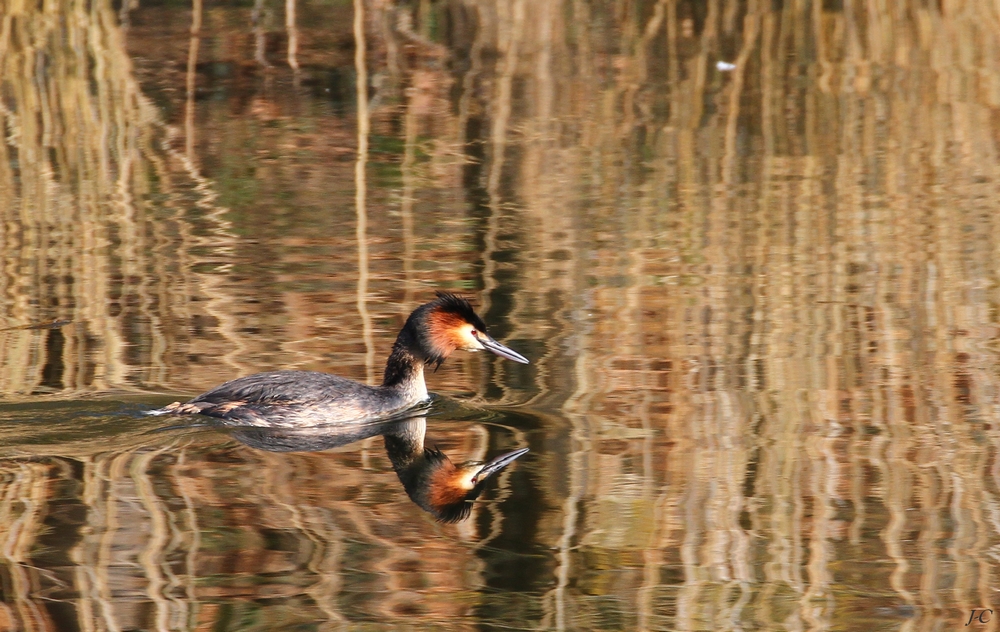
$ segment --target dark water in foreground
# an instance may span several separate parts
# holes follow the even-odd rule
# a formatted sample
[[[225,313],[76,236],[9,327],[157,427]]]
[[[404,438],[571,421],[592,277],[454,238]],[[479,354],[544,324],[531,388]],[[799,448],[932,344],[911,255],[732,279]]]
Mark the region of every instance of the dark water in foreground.
[[[0,0],[0,606],[0,631],[490,629],[661,630],[995,630],[1000,617],[969,621],[971,610],[997,610],[1000,539],[1000,189],[1000,19],[990,2],[945,3],[465,1],[195,4],[94,2],[38,6]],[[229,428],[185,425],[141,413],[243,374],[279,368],[322,370],[374,382],[404,317],[439,288],[469,295],[495,337],[532,360],[521,366],[492,356],[457,354],[427,379],[437,398],[427,413],[426,440],[457,461],[484,460],[525,446],[531,450],[494,480],[464,523],[441,524],[407,498],[377,435],[320,452],[263,451]]]

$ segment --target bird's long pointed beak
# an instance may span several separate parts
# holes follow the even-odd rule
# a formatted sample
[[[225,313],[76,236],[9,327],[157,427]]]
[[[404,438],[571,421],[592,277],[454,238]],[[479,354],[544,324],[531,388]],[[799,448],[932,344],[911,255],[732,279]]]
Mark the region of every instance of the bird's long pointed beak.
[[[500,471],[519,457],[529,452],[529,448],[523,448],[518,450],[501,455],[486,463],[476,476],[477,480],[480,484],[487,479]]]
[[[529,360],[515,351],[498,342],[490,336],[481,334],[478,339],[484,348],[501,357],[523,364],[529,364]]]

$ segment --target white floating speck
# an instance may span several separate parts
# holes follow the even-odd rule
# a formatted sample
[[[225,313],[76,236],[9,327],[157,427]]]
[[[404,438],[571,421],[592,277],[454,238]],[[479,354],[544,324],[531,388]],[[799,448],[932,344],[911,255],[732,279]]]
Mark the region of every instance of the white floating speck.
[[[721,72],[727,72],[732,71],[736,69],[736,64],[731,63],[723,61],[718,61],[716,64],[716,69]]]

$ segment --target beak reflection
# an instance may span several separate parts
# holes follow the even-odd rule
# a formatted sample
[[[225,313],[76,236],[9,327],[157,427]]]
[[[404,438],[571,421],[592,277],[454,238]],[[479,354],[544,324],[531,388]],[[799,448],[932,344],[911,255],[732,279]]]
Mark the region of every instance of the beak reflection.
[[[488,478],[499,472],[508,465],[521,456],[529,452],[529,448],[524,448],[501,455],[486,463],[476,475],[477,485],[481,485]]]

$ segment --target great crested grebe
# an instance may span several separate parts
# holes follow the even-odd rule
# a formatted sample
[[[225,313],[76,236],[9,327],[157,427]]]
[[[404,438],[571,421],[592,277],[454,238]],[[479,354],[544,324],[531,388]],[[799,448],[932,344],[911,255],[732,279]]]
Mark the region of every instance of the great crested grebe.
[[[435,300],[420,306],[411,313],[396,339],[386,364],[382,385],[371,386],[349,379],[321,372],[288,370],[258,373],[227,382],[186,402],[176,402],[148,414],[201,414],[221,419],[232,424],[273,427],[303,427],[375,421],[391,416],[428,399],[424,376],[424,366],[429,363],[438,366],[456,349],[472,351],[488,350],[499,356],[524,364],[530,361],[487,335],[485,325],[465,298],[439,291]]]

